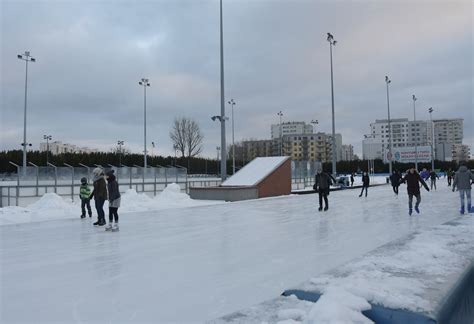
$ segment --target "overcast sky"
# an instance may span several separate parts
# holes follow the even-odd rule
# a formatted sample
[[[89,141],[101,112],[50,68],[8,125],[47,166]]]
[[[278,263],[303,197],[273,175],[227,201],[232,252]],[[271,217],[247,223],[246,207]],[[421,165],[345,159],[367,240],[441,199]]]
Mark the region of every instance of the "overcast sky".
[[[384,75],[391,77],[390,93],[392,118],[413,118],[412,93],[417,96],[417,119],[429,119],[428,108],[434,107],[433,118],[464,118],[464,142],[472,147],[474,142],[473,57],[473,1],[382,1],[224,0],[225,101],[236,100],[235,113],[236,141],[251,138],[270,139],[270,124],[278,122],[277,112],[283,110],[283,121],[303,121],[320,120],[316,130],[331,132],[331,112],[329,47],[325,34],[330,31],[338,42],[334,50],[336,131],[342,133],[343,143],[353,145],[360,155],[363,135],[369,132],[369,122],[387,117]],[[174,118],[180,116],[191,117],[199,123],[204,136],[204,156],[215,156],[215,147],[220,144],[220,126],[209,118],[220,113],[219,35],[219,0],[103,1],[1,1],[1,150],[19,148],[23,138],[23,118],[25,63],[16,57],[27,49],[38,61],[29,65],[28,94],[28,128],[27,141],[37,148],[44,134],[53,135],[52,139],[109,151],[120,138],[134,153],[143,151],[143,89],[137,82],[143,77],[150,78],[147,100],[148,142],[156,142],[155,154],[173,154],[169,133]],[[231,141],[231,126],[228,122],[227,140]]]

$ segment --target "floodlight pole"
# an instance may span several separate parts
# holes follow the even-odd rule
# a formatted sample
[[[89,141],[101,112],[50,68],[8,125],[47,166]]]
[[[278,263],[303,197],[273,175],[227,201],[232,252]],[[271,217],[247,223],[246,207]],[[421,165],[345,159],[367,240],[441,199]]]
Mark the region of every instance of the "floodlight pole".
[[[25,76],[25,84],[24,105],[24,133],[22,147],[23,145],[23,174],[26,175],[27,159],[27,142],[26,135],[27,113],[27,94],[28,72],[28,62],[36,62],[36,59],[30,56],[30,52],[26,50],[24,54],[19,54],[18,53],[17,58],[25,61],[26,65]]]
[[[392,174],[392,157],[393,159],[392,152],[392,139],[391,120],[390,114],[389,95],[389,85],[392,81],[387,77],[389,76],[385,76],[386,87],[387,99],[388,119],[389,142],[389,152],[388,156],[389,164],[389,174]]]
[[[334,178],[337,175],[336,164],[337,157],[336,156],[337,152],[336,151],[335,126],[335,116],[334,99],[334,95],[333,72],[333,66],[332,47],[336,45],[337,41],[335,40],[334,39],[333,35],[329,33],[327,33],[327,41],[329,42],[330,46],[330,56],[331,78],[331,90],[332,112],[332,171]]]

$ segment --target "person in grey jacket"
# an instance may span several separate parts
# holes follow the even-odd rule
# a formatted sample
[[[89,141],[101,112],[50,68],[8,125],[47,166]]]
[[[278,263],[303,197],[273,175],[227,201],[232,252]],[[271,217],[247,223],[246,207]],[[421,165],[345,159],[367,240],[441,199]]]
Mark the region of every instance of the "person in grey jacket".
[[[107,184],[109,204],[109,223],[107,227],[106,226],[106,231],[119,231],[118,222],[119,217],[118,214],[118,208],[120,207],[121,199],[118,182],[116,180],[113,169],[107,172],[106,177],[108,182]],[[112,226],[112,222],[115,224]]]
[[[453,193],[457,187],[460,196],[461,206],[460,213],[464,215],[465,209],[464,201],[466,196],[467,202],[467,212],[470,213],[474,212],[472,208],[471,201],[471,184],[474,179],[474,175],[468,170],[466,165],[464,161],[460,161],[460,166],[458,170],[455,174],[453,184]]]

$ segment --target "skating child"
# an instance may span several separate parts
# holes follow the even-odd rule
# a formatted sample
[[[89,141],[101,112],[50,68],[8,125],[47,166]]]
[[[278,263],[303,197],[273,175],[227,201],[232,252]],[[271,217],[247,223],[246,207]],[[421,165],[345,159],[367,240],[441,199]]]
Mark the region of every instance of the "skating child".
[[[108,182],[107,186],[108,190],[109,206],[109,223],[107,227],[106,226],[106,231],[119,231],[118,220],[118,208],[120,207],[121,197],[118,183],[114,175],[114,171],[112,170],[106,173],[106,177]],[[113,221],[115,223],[112,225]]]
[[[84,176],[81,180],[80,192],[81,206],[82,213],[81,214],[81,218],[85,218],[86,216],[86,208],[84,207],[87,207],[87,209],[89,217],[92,217],[92,212],[90,204],[90,200],[91,190],[88,185],[87,180]]]
[[[473,213],[474,211],[471,204],[471,182],[474,181],[474,175],[468,170],[464,161],[460,161],[460,166],[458,170],[455,174],[453,182],[453,193],[457,187],[460,196],[461,206],[460,213],[463,214],[465,213],[465,206],[464,202],[466,196],[467,202],[467,213]]]
[[[412,209],[413,197],[415,196],[416,198],[415,211],[420,214],[419,207],[421,200],[420,186],[419,183],[421,183],[426,190],[429,191],[429,189],[426,183],[418,173],[413,165],[409,170],[406,175],[402,178],[401,183],[407,183],[407,190],[409,198],[409,215],[412,215]]]

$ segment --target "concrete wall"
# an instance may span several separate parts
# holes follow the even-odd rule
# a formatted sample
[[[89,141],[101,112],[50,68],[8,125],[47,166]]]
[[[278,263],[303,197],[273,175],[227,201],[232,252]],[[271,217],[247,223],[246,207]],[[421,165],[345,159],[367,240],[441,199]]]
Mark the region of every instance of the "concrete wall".
[[[261,182],[257,185],[258,191],[258,198],[277,196],[284,195],[289,195],[291,192],[291,160],[287,159],[285,162]]]

